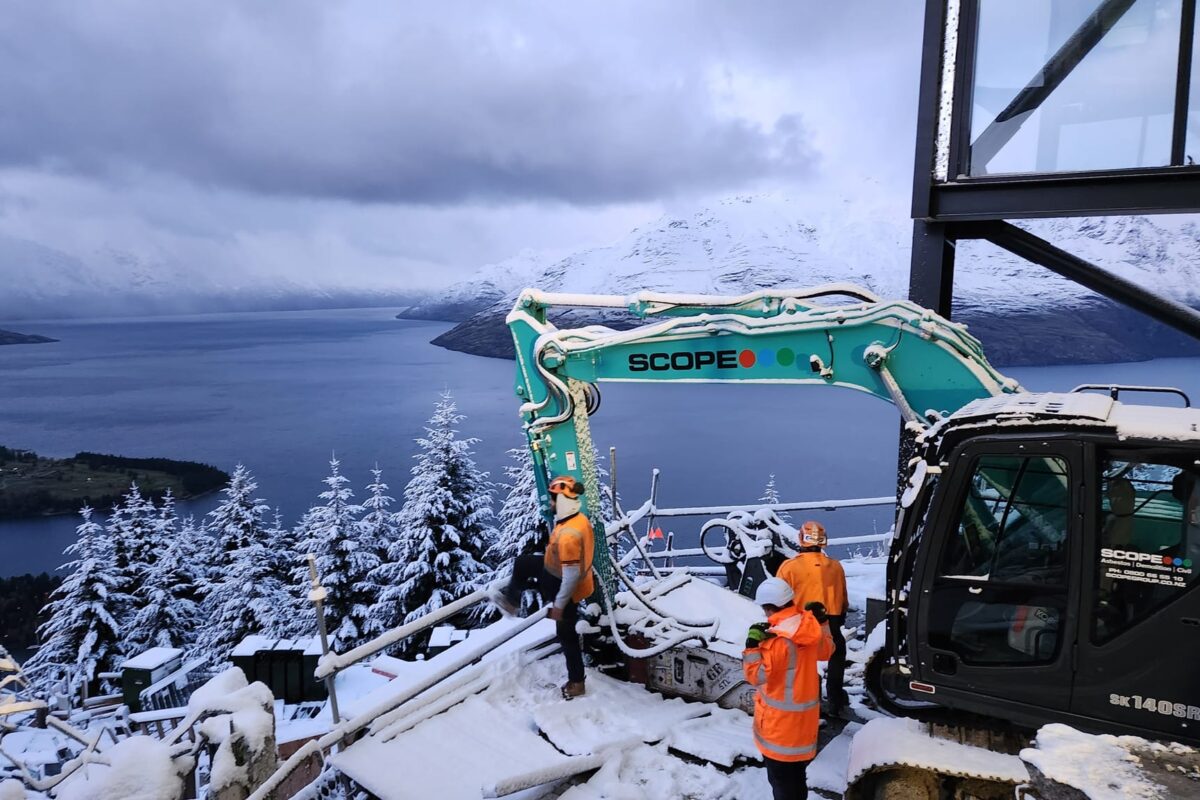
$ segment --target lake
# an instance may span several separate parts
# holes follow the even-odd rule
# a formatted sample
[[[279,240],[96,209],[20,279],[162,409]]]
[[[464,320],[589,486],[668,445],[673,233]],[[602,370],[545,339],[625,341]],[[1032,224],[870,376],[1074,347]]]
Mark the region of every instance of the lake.
[[[83,450],[131,456],[157,456],[206,462],[230,471],[241,461],[257,477],[260,495],[293,523],[316,500],[333,454],[361,497],[376,463],[398,499],[408,478],[417,437],[440,392],[450,390],[465,416],[461,433],[478,438],[476,461],[496,478],[508,460],[506,449],[523,444],[513,386],[513,363],[450,352],[427,344],[448,324],[394,320],[395,309],[225,314],[167,318],[26,322],[11,327],[60,339],[59,344],[0,346],[0,444],[62,457]],[[652,467],[661,468],[660,505],[686,506],[747,503],[759,498],[772,472],[784,500],[820,500],[893,494],[898,422],[893,408],[861,393],[817,387],[604,384],[602,409],[591,421],[600,453],[617,446],[620,488],[627,509],[645,501]],[[1006,369],[1030,390],[1068,389],[1085,382],[1176,385],[1200,400],[1200,359],[1167,359],[1144,363]],[[55,569],[62,561],[61,551],[74,540],[75,517],[54,517],[0,523],[0,576]],[[817,513],[834,536],[887,530],[891,508]],[[673,521],[682,540],[692,539],[701,519]],[[215,497],[182,505],[197,516],[212,508]]]

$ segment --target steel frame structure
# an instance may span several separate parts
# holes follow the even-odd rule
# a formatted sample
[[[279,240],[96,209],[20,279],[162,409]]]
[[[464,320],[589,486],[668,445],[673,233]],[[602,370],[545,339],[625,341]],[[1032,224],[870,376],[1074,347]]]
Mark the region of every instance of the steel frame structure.
[[[949,318],[952,312],[955,247],[958,240],[984,239],[1188,334],[1200,339],[1200,312],[1157,295],[1069,253],[1005,221],[1013,219],[1171,213],[1200,213],[1200,165],[1188,163],[1185,151],[1190,83],[1195,40],[1197,0],[1181,0],[1180,38],[1174,99],[1170,165],[1162,167],[1003,175],[971,175],[971,111],[981,0],[927,0],[922,60],[912,204],[914,225],[909,298]],[[1022,117],[1036,110],[1123,16],[1136,0],[1104,0],[976,140],[976,146],[994,154],[1015,132]]]

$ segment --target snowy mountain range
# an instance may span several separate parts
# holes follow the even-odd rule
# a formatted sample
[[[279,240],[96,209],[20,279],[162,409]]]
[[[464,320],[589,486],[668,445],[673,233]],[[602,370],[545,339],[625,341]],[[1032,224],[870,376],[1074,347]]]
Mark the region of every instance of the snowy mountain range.
[[[46,318],[168,314],[216,311],[265,310],[344,306],[407,305],[416,297],[382,289],[363,288],[341,280],[334,270],[320,281],[298,280],[276,274],[251,272],[228,265],[214,265],[203,270],[166,260],[158,261],[115,249],[92,254],[87,261],[30,240],[0,235],[0,274],[5,288],[0,294],[0,319],[11,320]]]
[[[635,230],[611,245],[583,250],[556,261],[528,252],[494,265],[405,313],[405,317],[448,320],[460,323],[433,343],[482,356],[511,357],[511,342],[502,321],[520,290],[528,285],[552,291],[627,295],[642,290],[731,294],[769,287],[802,287],[847,280],[889,297],[907,296],[911,223],[896,213],[845,201],[814,211],[809,203],[778,196],[734,197],[687,215],[668,215]],[[960,242],[956,266],[956,319],[969,325],[997,364],[1097,363],[1199,354],[1199,344],[1061,277],[988,244]],[[1200,307],[1200,224],[1191,219],[1115,217],[1023,223],[1034,233],[1082,257],[1194,307]],[[566,313],[558,324],[603,324],[628,328],[636,319],[588,311]]]

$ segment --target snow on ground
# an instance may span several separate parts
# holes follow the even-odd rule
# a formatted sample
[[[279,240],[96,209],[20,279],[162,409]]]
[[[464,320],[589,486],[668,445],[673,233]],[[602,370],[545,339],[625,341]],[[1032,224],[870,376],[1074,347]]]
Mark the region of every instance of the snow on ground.
[[[841,794],[847,789],[847,770],[851,741],[863,725],[856,723],[849,723],[840,734],[822,748],[815,759],[811,762],[807,773],[809,788],[822,789]]]
[[[1171,795],[1164,788],[1150,781],[1140,769],[1140,759],[1131,749],[1151,747],[1151,742],[1133,736],[1089,735],[1062,724],[1051,724],[1040,729],[1036,738],[1037,748],[1022,749],[1021,758],[1051,780],[1080,790],[1091,800],[1128,800],[1158,798]]]

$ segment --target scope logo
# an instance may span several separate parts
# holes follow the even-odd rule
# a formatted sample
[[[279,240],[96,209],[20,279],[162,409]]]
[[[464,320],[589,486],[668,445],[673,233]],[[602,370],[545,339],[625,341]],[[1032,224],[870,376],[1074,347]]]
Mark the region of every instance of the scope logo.
[[[776,350],[755,351],[748,349],[703,350],[694,352],[677,352],[673,353],[659,352],[629,354],[628,359],[629,372],[695,371],[710,367],[721,370],[748,369],[760,364],[776,364],[787,367],[797,363],[794,352],[789,347]]]
[[[1101,548],[1101,558],[1110,558],[1122,560],[1188,568],[1192,566],[1192,560],[1156,554],[1107,548]]]

